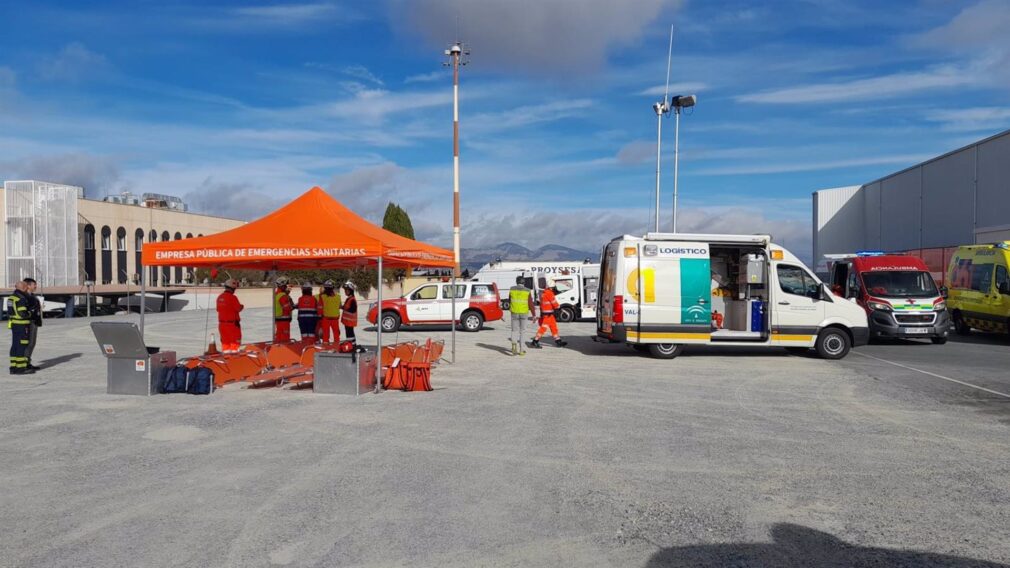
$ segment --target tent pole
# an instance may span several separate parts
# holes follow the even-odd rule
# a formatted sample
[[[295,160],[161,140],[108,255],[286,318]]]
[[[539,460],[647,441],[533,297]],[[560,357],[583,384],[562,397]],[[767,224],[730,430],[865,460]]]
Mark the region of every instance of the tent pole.
[[[453,270],[452,277],[452,331],[451,362],[455,364],[456,342],[456,329],[457,325],[456,306],[456,270]]]
[[[380,255],[377,261],[377,299],[376,308],[377,318],[376,322],[377,340],[377,346],[375,358],[376,364],[376,383],[374,389],[374,393],[379,393],[381,388],[381,374],[382,334],[381,313],[382,291],[382,266],[383,268],[382,256]]]
[[[141,266],[140,275],[141,294],[140,309],[140,332],[143,340],[144,336],[146,304],[146,286],[147,282],[145,277],[146,267]]]

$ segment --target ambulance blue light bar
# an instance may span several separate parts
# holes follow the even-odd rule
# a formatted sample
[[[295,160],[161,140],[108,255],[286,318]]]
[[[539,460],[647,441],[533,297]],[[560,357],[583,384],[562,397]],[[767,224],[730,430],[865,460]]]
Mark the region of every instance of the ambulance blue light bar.
[[[857,251],[856,256],[864,257],[879,256],[883,256],[886,254],[884,251],[876,250],[867,250],[865,251]]]

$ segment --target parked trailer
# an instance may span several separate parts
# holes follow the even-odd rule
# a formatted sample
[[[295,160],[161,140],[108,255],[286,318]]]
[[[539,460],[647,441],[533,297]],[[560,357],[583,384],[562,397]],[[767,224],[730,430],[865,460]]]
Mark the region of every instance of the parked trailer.
[[[867,344],[869,333],[866,312],[859,306],[833,294],[799,259],[765,235],[682,234],[650,233],[643,237],[625,236],[615,238],[603,248],[599,309],[597,316],[597,337],[605,341],[627,343],[658,358],[674,358],[686,344],[782,347],[796,351],[815,349],[822,358],[842,359],[852,347]]]
[[[561,306],[558,312],[558,321],[569,322],[579,319],[595,319],[596,313],[600,265],[586,262],[497,262],[484,265],[475,275],[473,279],[495,283],[498,287],[502,308],[509,310],[508,294],[511,287],[515,285],[517,277],[523,276],[525,285],[536,293],[537,298],[547,286],[548,277],[566,285],[568,289],[557,294],[557,300]]]

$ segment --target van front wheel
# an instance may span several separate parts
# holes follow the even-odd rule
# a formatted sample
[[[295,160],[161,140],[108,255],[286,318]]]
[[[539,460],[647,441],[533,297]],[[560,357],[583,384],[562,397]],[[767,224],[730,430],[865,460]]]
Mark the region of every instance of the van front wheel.
[[[847,355],[851,348],[851,342],[848,335],[844,330],[836,328],[827,328],[819,334],[816,344],[816,351],[821,358],[834,360],[843,358]]]
[[[652,357],[662,359],[672,359],[679,355],[682,352],[683,346],[679,344],[648,344],[648,351]]]

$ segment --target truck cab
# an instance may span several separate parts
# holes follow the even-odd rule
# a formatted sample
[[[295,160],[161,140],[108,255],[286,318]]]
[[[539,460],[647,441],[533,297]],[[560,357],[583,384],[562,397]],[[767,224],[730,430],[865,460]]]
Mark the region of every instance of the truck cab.
[[[862,252],[849,255],[830,255],[830,284],[832,292],[861,306],[867,312],[871,338],[929,339],[936,344],[946,343],[950,325],[950,320],[945,301],[926,264],[917,257],[901,254],[886,254],[878,252]]]
[[[595,318],[600,270],[600,265],[587,262],[491,262],[483,267],[475,274],[475,279],[496,283],[500,296],[502,310],[509,310],[508,293],[518,277],[522,277],[525,286],[534,292],[538,303],[541,294],[548,284],[548,278],[554,278],[562,291],[555,296],[560,305],[557,315],[558,321],[565,322]]]

